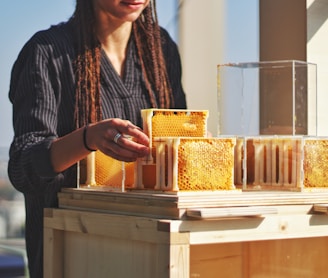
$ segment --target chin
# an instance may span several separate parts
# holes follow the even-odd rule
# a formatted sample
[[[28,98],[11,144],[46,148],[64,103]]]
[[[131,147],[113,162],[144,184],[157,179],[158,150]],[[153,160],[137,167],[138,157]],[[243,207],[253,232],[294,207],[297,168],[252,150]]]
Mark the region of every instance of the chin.
[[[128,22],[132,22],[136,21],[139,17],[141,13],[134,13],[129,15],[128,15],[123,18],[123,20]]]

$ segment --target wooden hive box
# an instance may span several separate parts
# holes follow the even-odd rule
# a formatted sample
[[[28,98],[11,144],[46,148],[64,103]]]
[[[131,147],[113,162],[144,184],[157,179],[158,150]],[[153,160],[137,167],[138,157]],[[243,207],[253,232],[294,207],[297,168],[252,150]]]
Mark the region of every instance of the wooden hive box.
[[[79,167],[79,179],[78,186],[103,188],[106,190],[110,189],[123,191],[127,189],[138,188],[147,188],[156,189],[154,179],[156,179],[156,148],[153,144],[154,138],[159,136],[162,137],[198,137],[202,138],[206,137],[207,131],[207,125],[208,111],[204,110],[161,109],[145,109],[141,111],[144,130],[150,139],[150,147],[152,151],[149,156],[134,163],[124,163],[107,156],[98,151],[90,154],[86,159],[80,162]],[[143,180],[146,186],[141,186],[139,180]]]
[[[236,186],[246,190],[286,190],[290,191],[321,190],[328,188],[327,182],[328,172],[327,162],[328,160],[328,138],[324,137],[294,136],[280,136],[268,136],[240,137],[236,139],[235,158],[235,171],[234,182]]]
[[[235,189],[234,184],[234,150],[236,139],[233,137],[211,138],[191,137],[155,137],[153,143],[156,153],[155,157],[151,160],[147,161],[138,161],[138,175],[137,186],[139,189],[146,188],[151,188],[156,190],[171,191],[192,191],[215,190],[230,190]]]

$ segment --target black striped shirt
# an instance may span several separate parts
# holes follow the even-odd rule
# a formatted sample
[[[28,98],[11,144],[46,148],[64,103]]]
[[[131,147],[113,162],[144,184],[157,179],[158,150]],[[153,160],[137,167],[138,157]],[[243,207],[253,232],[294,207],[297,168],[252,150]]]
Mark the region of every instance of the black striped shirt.
[[[50,159],[50,144],[56,138],[74,131],[74,121],[75,91],[73,63],[75,56],[72,25],[68,22],[53,26],[47,30],[36,33],[24,46],[13,66],[9,96],[13,106],[14,139],[11,145],[8,172],[12,183],[16,189],[24,193],[26,210],[26,240],[31,278],[42,277],[42,251],[43,207],[57,207],[57,193],[64,187],[74,187],[76,183],[76,165],[60,174],[54,173]],[[144,83],[133,38],[129,43],[124,74],[122,78],[116,73],[106,55],[102,51],[101,64],[101,82],[102,110],[104,118],[117,117],[127,119],[140,126],[141,122],[140,109],[152,107]],[[170,80],[174,95],[175,108],[186,108],[185,96],[181,83],[181,68],[180,59],[176,44],[171,39],[166,31],[162,28],[163,44],[163,50]]]

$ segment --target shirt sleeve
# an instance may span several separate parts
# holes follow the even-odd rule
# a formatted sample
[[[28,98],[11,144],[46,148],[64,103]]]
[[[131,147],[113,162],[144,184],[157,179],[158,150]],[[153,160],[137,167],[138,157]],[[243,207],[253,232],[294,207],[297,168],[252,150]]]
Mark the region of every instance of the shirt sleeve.
[[[57,124],[57,110],[58,96],[55,95],[53,87],[56,86],[53,79],[56,75],[56,69],[51,62],[50,53],[43,42],[32,38],[23,48],[14,65],[12,71],[9,95],[10,100],[13,106],[13,118],[14,138],[10,148],[10,157],[8,167],[8,173],[11,181],[16,189],[24,193],[41,192],[45,190],[44,186],[45,180],[49,180],[57,178],[58,174],[54,172],[51,164],[50,153],[50,147],[52,142],[57,136],[56,130]]]
[[[182,84],[182,73],[181,58],[176,44],[165,29],[161,28],[161,32],[163,43],[163,53],[166,61],[166,65],[171,86],[174,99],[174,107],[171,108],[180,109],[186,109],[187,107],[186,98],[184,90]]]

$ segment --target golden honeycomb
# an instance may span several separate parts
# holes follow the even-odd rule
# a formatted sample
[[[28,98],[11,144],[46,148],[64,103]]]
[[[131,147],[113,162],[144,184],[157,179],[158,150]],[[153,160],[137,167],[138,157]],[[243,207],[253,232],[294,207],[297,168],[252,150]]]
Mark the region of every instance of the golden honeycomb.
[[[156,137],[206,137],[207,129],[207,125],[208,111],[175,110],[161,109],[145,109],[141,111],[143,119],[144,124],[144,129],[147,134],[152,140]]]
[[[137,188],[150,188],[158,190],[171,191],[183,191],[226,190],[235,189],[233,182],[234,162],[233,151],[235,143],[235,138],[211,138],[189,137],[155,137],[154,142],[156,152],[155,159],[155,163],[143,164],[139,172],[143,177],[139,181],[143,184]],[[152,171],[153,175],[148,174]]]
[[[234,163],[233,150],[235,143],[235,138],[196,138],[191,137],[187,138],[176,138],[177,146],[177,155],[175,155],[175,151],[173,149],[172,165],[165,160],[165,169],[172,172],[171,174],[165,173],[165,182],[169,184],[178,184],[178,191],[193,191],[216,190],[229,190],[234,189],[233,180]],[[178,181],[172,181],[166,180],[166,179],[172,179],[176,178]],[[171,147],[162,150],[165,152]],[[164,142],[165,138],[160,139]],[[167,169],[171,167],[173,169]]]
[[[304,179],[303,183],[305,188],[314,187],[328,187],[328,139],[318,138],[313,138],[309,139],[304,139],[304,159],[303,163],[304,175]]]
[[[102,186],[121,187],[123,181],[125,187],[132,187],[134,182],[134,162],[127,163],[116,160],[106,155],[99,151],[95,151],[95,178],[96,186]]]

